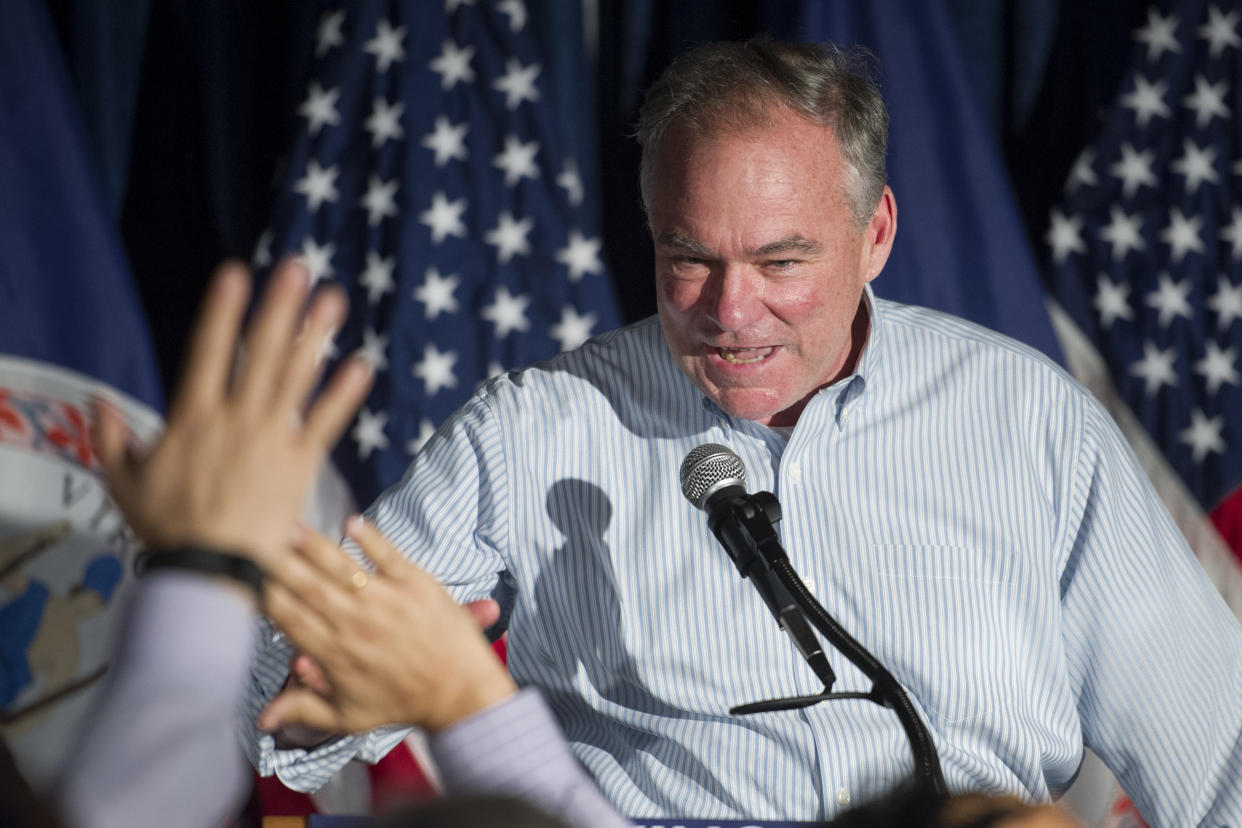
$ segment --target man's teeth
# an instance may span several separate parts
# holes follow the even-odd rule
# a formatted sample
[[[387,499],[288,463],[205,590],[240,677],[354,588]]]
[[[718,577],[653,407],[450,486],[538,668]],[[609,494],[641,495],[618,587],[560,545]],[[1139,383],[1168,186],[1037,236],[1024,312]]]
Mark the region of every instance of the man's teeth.
[[[769,355],[772,349],[770,347],[760,348],[732,349],[720,347],[717,350],[722,359],[731,363],[738,364],[747,364],[761,361]]]

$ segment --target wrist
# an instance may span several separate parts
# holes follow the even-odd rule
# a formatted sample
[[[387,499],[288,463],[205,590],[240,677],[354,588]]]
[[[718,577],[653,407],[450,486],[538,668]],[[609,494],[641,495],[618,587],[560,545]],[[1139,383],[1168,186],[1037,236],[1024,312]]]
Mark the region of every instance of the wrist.
[[[425,721],[419,724],[430,733],[437,733],[517,693],[518,687],[498,660],[491,669],[475,672],[470,679],[446,694],[445,704]]]
[[[264,575],[260,567],[247,557],[230,552],[202,545],[185,544],[150,549],[139,558],[137,574],[140,578],[154,571],[169,570],[194,573],[206,577],[213,578],[245,595],[249,601],[257,605],[261,600]]]

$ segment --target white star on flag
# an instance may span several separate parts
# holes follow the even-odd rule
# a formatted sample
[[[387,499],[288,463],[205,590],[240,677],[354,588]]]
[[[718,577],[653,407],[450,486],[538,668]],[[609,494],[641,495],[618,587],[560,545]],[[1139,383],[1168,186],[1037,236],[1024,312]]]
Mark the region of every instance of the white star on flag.
[[[1220,416],[1209,418],[1198,408],[1191,412],[1192,424],[1180,433],[1181,441],[1191,447],[1194,461],[1200,464],[1209,453],[1223,454],[1227,447],[1221,434],[1224,424]]]
[[[1185,217],[1179,208],[1174,207],[1170,210],[1168,226],[1160,233],[1159,239],[1171,246],[1171,257],[1174,262],[1179,262],[1185,257],[1186,253],[1193,251],[1199,253],[1204,253],[1204,244],[1200,235],[1202,220],[1199,216]]]
[[[1132,197],[1140,186],[1156,186],[1157,180],[1152,169],[1153,153],[1149,151],[1138,152],[1127,142],[1121,146],[1122,157],[1110,169],[1112,176],[1123,179],[1123,193],[1128,198]]]
[[[358,445],[357,451],[360,459],[367,459],[373,451],[386,449],[390,443],[384,431],[388,418],[388,412],[382,410],[373,412],[365,407],[359,410],[356,425],[350,434]]]
[[[504,93],[506,97],[506,108],[513,111],[524,101],[536,102],[539,98],[539,92],[535,85],[535,79],[540,71],[540,65],[534,64],[524,67],[515,59],[510,58],[506,62],[506,73],[493,83],[493,88]]]
[[[376,226],[384,217],[392,217],[397,215],[396,194],[398,181],[394,180],[387,182],[381,181],[378,176],[372,175],[369,180],[368,189],[363,198],[362,203],[368,214],[368,226]]]
[[[1228,81],[1222,80],[1217,84],[1209,83],[1205,77],[1198,75],[1195,79],[1195,91],[1185,99],[1184,106],[1196,112],[1196,125],[1201,129],[1208,125],[1215,117],[1227,118],[1231,115],[1225,101],[1228,90]]]
[[[336,249],[335,243],[327,243],[321,246],[311,237],[306,237],[301,248],[301,257],[310,274],[312,286],[322,279],[329,279],[333,276],[334,270],[331,261]]]
[[[1141,234],[1142,220],[1142,214],[1128,215],[1119,207],[1114,205],[1110,209],[1110,223],[1100,230],[1100,237],[1111,245],[1113,259],[1118,261],[1124,258],[1127,252],[1132,251],[1140,252],[1146,247]]]
[[[455,313],[460,309],[454,293],[461,280],[455,275],[442,277],[435,267],[430,267],[425,274],[425,280],[414,292],[414,298],[425,305],[425,315],[427,319],[434,319],[442,312]]]
[[[576,164],[572,159],[565,162],[562,172],[556,178],[557,185],[564,189],[570,204],[576,207],[582,203],[584,196],[584,187]]]
[[[458,382],[453,370],[458,357],[453,351],[441,352],[434,343],[429,343],[425,346],[423,359],[411,367],[413,376],[423,381],[427,396],[433,396],[441,390],[455,387]]]
[[[577,347],[590,338],[592,330],[597,320],[593,313],[579,314],[573,306],[564,306],[560,320],[549,329],[550,335],[558,341],[561,351],[567,351]]]
[[[252,265],[256,268],[264,268],[270,266],[273,261],[271,246],[274,239],[274,234],[271,229],[267,229],[261,235],[256,245],[255,251],[252,255]]]
[[[470,126],[465,122],[455,125],[444,115],[438,115],[435,120],[434,130],[423,138],[421,145],[434,151],[434,162],[437,167],[443,167],[451,160],[465,161],[469,157],[465,140]]]
[[[475,53],[475,49],[472,45],[461,49],[452,40],[444,40],[441,54],[430,62],[430,68],[441,76],[441,87],[446,90],[451,88],[458,83],[473,83],[475,75],[470,63]]]
[[[493,302],[482,309],[480,314],[482,318],[495,326],[495,337],[502,340],[514,331],[526,331],[530,329],[530,323],[526,315],[526,310],[530,303],[530,297],[522,294],[512,295],[506,286],[501,285],[496,290]]]
[[[298,109],[298,114],[308,120],[308,130],[311,135],[317,135],[324,125],[338,125],[340,121],[340,116],[336,106],[340,93],[339,87],[325,91],[318,82],[311,82],[307,98]]]
[[[1077,217],[1064,217],[1058,209],[1054,208],[1051,214],[1051,225],[1045,237],[1052,250],[1054,261],[1062,262],[1073,252],[1085,252],[1086,246],[1081,234],[1082,226],[1082,220]]]
[[[557,261],[568,266],[570,281],[575,282],[579,281],[585,273],[598,274],[603,273],[603,264],[600,258],[601,240],[596,238],[586,238],[576,230],[570,230],[567,246],[557,252],[556,257]]]
[[[507,209],[499,213],[497,226],[484,234],[484,242],[497,248],[497,259],[502,264],[509,262],[516,255],[527,255],[530,251],[530,244],[526,237],[533,228],[533,220],[526,218],[517,221]]]
[[[330,166],[326,169],[321,167],[316,159],[309,159],[305,175],[295,183],[294,190],[307,198],[308,208],[313,213],[325,202],[335,202],[340,195],[334,182],[340,170],[335,166]]]
[[[514,32],[520,31],[525,27],[527,20],[527,11],[523,0],[501,0],[497,5],[497,10],[509,17],[510,23],[510,30]]]
[[[467,199],[463,198],[450,202],[443,191],[437,191],[433,196],[432,206],[419,214],[419,221],[430,228],[433,242],[439,244],[449,236],[464,238],[466,234],[466,226],[461,218],[467,206]]]
[[[1134,110],[1136,121],[1140,127],[1146,127],[1151,118],[1158,116],[1166,119],[1171,115],[1171,111],[1165,102],[1164,97],[1169,85],[1163,80],[1152,83],[1140,75],[1135,77],[1135,89],[1121,98],[1121,105]]]
[[[1172,170],[1186,178],[1186,192],[1192,194],[1204,183],[1218,183],[1219,177],[1214,166],[1217,153],[1214,147],[1200,147],[1186,138],[1183,143],[1183,154],[1172,163]]]
[[[1159,311],[1159,326],[1167,328],[1175,318],[1180,317],[1188,319],[1194,318],[1188,298],[1191,287],[1189,280],[1175,281],[1166,274],[1161,274],[1158,278],[1158,288],[1147,295],[1146,303]]]
[[[1147,54],[1149,61],[1157,61],[1165,51],[1180,52],[1182,48],[1176,37],[1176,30],[1178,23],[1178,18],[1171,13],[1167,18],[1161,16],[1158,10],[1149,6],[1147,26],[1135,32],[1134,39],[1147,44],[1148,49]]]
[[[1235,385],[1239,385],[1239,376],[1235,368],[1236,353],[1233,347],[1222,349],[1214,340],[1208,340],[1206,344],[1206,351],[1203,357],[1194,363],[1194,371],[1204,377],[1206,389],[1209,395],[1215,395],[1224,383]]]
[[[1094,304],[1100,316],[1102,326],[1107,329],[1118,319],[1129,320],[1133,318],[1133,312],[1128,301],[1130,287],[1127,282],[1115,283],[1102,274],[1097,280],[1097,292],[1094,300]]]
[[[1239,12],[1235,9],[1226,14],[1222,13],[1218,7],[1214,5],[1208,8],[1209,19],[1196,30],[1200,37],[1208,41],[1212,59],[1218,58],[1225,49],[1231,47],[1236,48],[1242,45],[1237,29],[1239,18]]]
[[[359,350],[359,354],[371,365],[376,373],[386,370],[388,364],[387,357],[388,336],[379,333],[366,327],[363,331],[363,343]]]
[[[1131,366],[1131,373],[1145,380],[1145,391],[1148,396],[1154,396],[1163,385],[1176,386],[1177,377],[1174,367],[1176,353],[1174,348],[1161,350],[1152,341],[1145,341],[1143,358]]]
[[[505,145],[503,151],[494,158],[494,166],[504,171],[505,175],[505,184],[511,187],[515,185],[523,178],[537,179],[539,174],[538,167],[535,162],[535,157],[539,149],[538,142],[523,143],[515,135],[508,135],[505,139]]]
[[[1227,330],[1234,321],[1242,318],[1242,284],[1234,285],[1223,275],[1218,278],[1216,291],[1207,301],[1207,307],[1217,314],[1217,328],[1222,331]]]
[[[341,26],[345,19],[346,14],[343,9],[324,13],[317,28],[315,53],[316,57],[324,57],[332,48],[342,46],[344,42]]]
[[[376,98],[373,103],[372,112],[364,124],[365,128],[372,136],[372,148],[380,148],[387,140],[398,140],[404,137],[404,131],[400,122],[405,106],[401,103],[391,104],[383,98]]]
[[[385,20],[380,20],[377,26],[375,36],[365,44],[364,51],[375,56],[377,69],[381,73],[386,72],[392,63],[403,61],[405,56],[403,42],[406,29],[403,25],[395,29]]]
[[[1231,216],[1231,223],[1220,230],[1219,234],[1221,238],[1228,242],[1232,248],[1231,259],[1242,259],[1242,209],[1233,206]]]
[[[368,303],[374,305],[386,294],[394,290],[395,285],[393,275],[395,267],[395,259],[391,257],[383,257],[375,251],[368,251],[366,268],[361,275],[359,281],[366,288]]]

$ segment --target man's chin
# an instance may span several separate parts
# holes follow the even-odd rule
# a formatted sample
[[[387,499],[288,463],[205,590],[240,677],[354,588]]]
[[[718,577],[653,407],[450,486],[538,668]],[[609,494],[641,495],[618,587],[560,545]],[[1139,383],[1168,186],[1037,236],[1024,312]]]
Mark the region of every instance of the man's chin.
[[[722,392],[718,390],[709,395],[724,412],[739,419],[750,420],[766,425],[774,419],[779,421],[788,407],[773,399],[771,395],[756,391],[734,390]]]

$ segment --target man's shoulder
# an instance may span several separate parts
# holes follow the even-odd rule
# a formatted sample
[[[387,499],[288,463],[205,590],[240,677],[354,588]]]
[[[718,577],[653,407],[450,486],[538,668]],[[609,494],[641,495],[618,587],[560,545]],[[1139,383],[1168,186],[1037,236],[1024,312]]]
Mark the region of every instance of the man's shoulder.
[[[604,401],[615,401],[621,397],[641,396],[642,389],[657,387],[668,382],[677,369],[669,356],[657,317],[653,316],[632,324],[601,333],[575,348],[543,361],[491,378],[479,391],[478,398],[490,400],[492,404],[503,404],[507,400],[525,406],[534,400],[565,400],[572,397],[580,403],[592,398]]]
[[[1050,414],[1049,405],[1066,413],[1092,407],[1095,398],[1062,365],[1034,347],[982,325],[944,311],[877,298],[884,342],[886,372],[895,372],[915,385],[933,381],[944,395],[969,397],[973,403],[1025,408],[1030,416]]]
[[[927,353],[928,347],[956,359],[969,354],[978,359],[1003,361],[1015,367],[1054,380],[1077,384],[1063,367],[1038,349],[995,330],[950,313],[923,306],[876,298],[884,325],[892,327],[900,336],[886,337],[897,351],[908,350]]]

